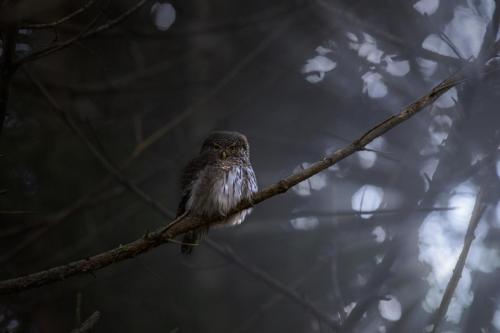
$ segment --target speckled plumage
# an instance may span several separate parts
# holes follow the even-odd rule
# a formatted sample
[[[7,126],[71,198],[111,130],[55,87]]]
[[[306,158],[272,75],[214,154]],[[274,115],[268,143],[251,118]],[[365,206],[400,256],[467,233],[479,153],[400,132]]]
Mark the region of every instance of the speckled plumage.
[[[244,135],[236,132],[213,132],[205,140],[198,156],[189,162],[184,170],[181,181],[182,189],[182,198],[177,211],[177,217],[186,212],[190,215],[213,219],[223,219],[218,225],[236,225],[241,223],[250,212],[250,208],[237,214],[227,216],[228,212],[237,205],[239,201],[245,198],[250,198],[253,193],[257,191],[257,185],[255,175],[250,162],[248,141]],[[199,238],[200,233],[206,232],[209,228],[202,230],[197,230],[186,234],[181,249],[182,253],[191,253],[193,247],[189,245],[196,242]]]

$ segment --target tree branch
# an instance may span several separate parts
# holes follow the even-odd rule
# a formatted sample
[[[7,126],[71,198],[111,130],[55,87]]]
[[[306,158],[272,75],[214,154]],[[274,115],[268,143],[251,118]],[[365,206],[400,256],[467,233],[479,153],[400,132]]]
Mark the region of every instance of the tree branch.
[[[210,91],[199,100],[179,114],[170,122],[156,130],[141,142],[136,147],[132,154],[132,158],[135,158],[148,148],[159,140],[174,127],[195,112],[197,108],[204,104],[217,94],[243,70],[252,62],[278,37],[283,34],[290,25],[294,22],[294,18],[290,18],[281,23],[279,27],[268,35],[264,40],[260,42],[258,46],[238,62],[234,68],[225,75]]]
[[[10,85],[12,76],[15,70],[15,66],[13,65],[15,56],[15,40],[17,29],[13,26],[7,28],[3,37],[3,48],[2,61],[0,67],[0,135],[1,135],[8,107],[8,103],[10,92]]]
[[[282,294],[275,294],[257,308],[255,312],[240,322],[239,323],[238,327],[233,330],[232,329],[232,333],[243,333],[249,331],[255,323],[261,316],[270,311],[271,307],[283,299],[284,295]],[[285,287],[286,288],[293,291],[298,291],[297,289],[307,280],[318,273],[319,269],[323,267],[326,263],[326,260],[324,258],[320,258],[316,263],[303,274]]]
[[[205,225],[219,222],[212,220],[204,220],[191,216],[187,216],[178,223],[170,224],[129,243],[85,259],[78,260],[64,265],[54,267],[50,269],[8,280],[0,281],[0,294],[12,293],[56,282],[75,275],[89,273],[117,262],[132,258],[153,248],[170,241],[177,236]],[[462,81],[450,78],[437,85],[431,92],[423,96],[399,113],[388,118],[377,125],[347,146],[327,156],[303,170],[285,178],[257,193],[251,199],[240,202],[229,214],[233,214],[253,206],[272,197],[285,192],[290,188],[324,170],[358,151],[375,139],[413,116],[427,106],[434,102],[437,98]]]
[[[109,29],[117,25],[122,22],[142,7],[148,0],[141,0],[127,10],[119,16],[113,19],[109,20],[103,24],[95,28],[81,33],[65,41],[52,45],[30,54],[25,57],[20,59],[14,63],[15,68],[18,68],[24,64],[28,62],[33,61],[63,49],[72,45],[75,43]]]
[[[43,29],[52,28],[65,22],[71,19],[79,14],[83,12],[87,9],[91,7],[96,0],[88,0],[84,5],[80,7],[76,10],[69,14],[55,21],[49,23],[27,24],[20,27],[22,29]]]
[[[447,311],[452,298],[462,275],[462,272],[465,266],[466,260],[473,241],[475,238],[475,231],[479,223],[483,213],[486,207],[485,202],[485,196],[487,195],[486,182],[484,182],[481,187],[477,196],[465,237],[463,247],[456,264],[451,277],[446,288],[438,310],[436,311],[432,321],[432,333],[437,333],[441,322]]]
[[[69,333],[83,333],[91,331],[96,324],[100,318],[100,311],[96,311],[90,316],[82,323],[80,327],[74,329]]]
[[[271,287],[287,297],[292,299],[313,314],[316,318],[330,326],[332,328],[336,329],[339,325],[334,319],[325,313],[317,309],[315,305],[305,298],[300,296],[297,292],[290,288],[289,288],[257,267],[250,266],[231,249],[227,247],[225,248],[210,239],[205,239],[208,246],[234,264],[238,266],[251,275],[263,281]]]

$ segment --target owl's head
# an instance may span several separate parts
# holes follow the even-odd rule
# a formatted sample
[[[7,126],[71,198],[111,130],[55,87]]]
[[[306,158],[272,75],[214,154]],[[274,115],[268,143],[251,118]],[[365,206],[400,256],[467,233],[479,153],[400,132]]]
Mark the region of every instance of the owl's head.
[[[240,158],[249,158],[249,146],[246,136],[238,132],[222,131],[216,131],[218,132],[213,132],[205,139],[201,149],[201,153],[208,153],[216,155],[221,159],[225,159],[233,157]]]

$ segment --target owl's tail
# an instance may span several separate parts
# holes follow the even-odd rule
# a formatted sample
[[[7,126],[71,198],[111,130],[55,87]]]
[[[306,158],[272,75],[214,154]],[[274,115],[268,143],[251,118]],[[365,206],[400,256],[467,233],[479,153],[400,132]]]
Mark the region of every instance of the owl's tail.
[[[190,255],[197,244],[200,238],[199,232],[195,231],[188,231],[184,236],[182,242],[181,249],[181,253],[186,255]]]

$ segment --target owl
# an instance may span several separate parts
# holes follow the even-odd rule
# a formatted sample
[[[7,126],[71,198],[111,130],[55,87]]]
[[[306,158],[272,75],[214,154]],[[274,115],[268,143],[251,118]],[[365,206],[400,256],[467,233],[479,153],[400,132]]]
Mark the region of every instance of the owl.
[[[250,213],[251,209],[247,209],[232,215],[227,214],[243,199],[249,199],[258,189],[255,175],[250,161],[248,140],[244,135],[237,132],[220,131],[211,133],[204,141],[198,156],[191,160],[184,169],[181,179],[182,195],[177,212],[177,218],[187,212],[187,215],[220,221],[215,225],[233,226],[242,223],[246,216]],[[190,254],[193,249],[193,245],[199,240],[201,235],[208,231],[208,226],[185,234],[181,248],[181,253]]]

